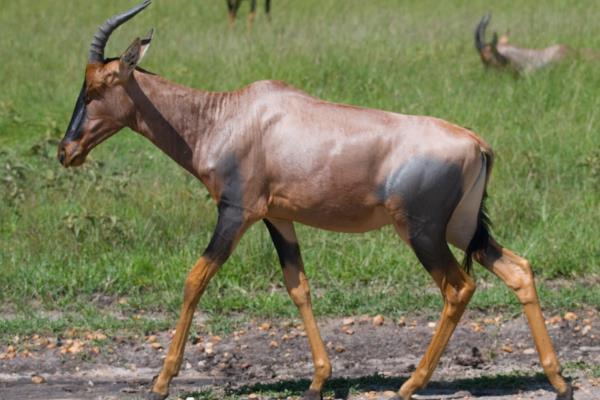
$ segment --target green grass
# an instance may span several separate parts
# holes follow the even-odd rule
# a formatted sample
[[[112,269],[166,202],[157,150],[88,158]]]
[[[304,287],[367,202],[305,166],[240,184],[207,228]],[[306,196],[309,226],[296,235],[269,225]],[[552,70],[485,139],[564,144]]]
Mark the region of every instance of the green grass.
[[[324,99],[412,114],[434,115],[470,128],[492,143],[498,157],[490,187],[489,209],[499,241],[530,259],[540,280],[543,306],[554,309],[600,307],[600,135],[598,131],[600,75],[597,63],[573,61],[521,78],[482,69],[471,38],[475,24],[489,7],[488,2],[442,2],[283,0],[274,2],[271,25],[260,14],[252,34],[247,33],[242,19],[233,33],[228,33],[223,2],[159,1],[116,32],[107,46],[107,56],[118,55],[135,38],[155,26],[156,36],[142,66],[173,81],[208,90],[231,90],[261,79],[280,79]],[[41,331],[59,331],[67,326],[152,330],[170,326],[178,311],[185,274],[207,245],[216,219],[216,209],[202,186],[140,136],[125,130],[92,152],[88,164],[77,170],[63,170],[54,158],[56,144],[67,124],[82,81],[88,46],[97,26],[107,17],[130,6],[133,1],[70,2],[68,12],[50,0],[40,0],[34,6],[22,0],[6,3],[0,17],[0,234],[0,336]],[[415,311],[437,314],[442,303],[426,272],[390,229],[359,235],[344,235],[297,227],[311,284],[316,315],[341,315],[379,312],[392,316]],[[231,316],[270,317],[298,315],[283,288],[280,269],[266,230],[259,223],[246,234],[236,252],[215,278],[201,302],[201,308],[215,319],[216,326],[226,326]],[[543,3],[507,1],[495,9],[491,29],[511,30],[513,41],[533,48],[560,41],[577,48],[600,48],[600,11],[593,0],[568,5],[558,0]],[[519,309],[511,294],[492,276],[476,266],[476,276],[485,285],[474,297],[472,307],[487,310]],[[163,314],[163,321],[144,317],[135,323],[130,317],[141,312]],[[47,315],[61,311],[56,320]]]

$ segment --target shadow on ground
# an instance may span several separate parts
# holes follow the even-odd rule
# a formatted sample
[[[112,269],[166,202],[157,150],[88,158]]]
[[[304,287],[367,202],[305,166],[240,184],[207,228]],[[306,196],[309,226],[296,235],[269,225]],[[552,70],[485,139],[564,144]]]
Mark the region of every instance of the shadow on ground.
[[[549,391],[553,390],[543,374],[539,373],[534,375],[506,374],[463,379],[457,379],[451,382],[431,381],[426,388],[417,393],[428,396],[447,395],[460,391],[467,391],[473,396],[497,396],[523,394],[543,389]],[[336,399],[347,399],[351,392],[388,391],[397,391],[409,377],[385,377],[378,374],[374,375],[356,378],[334,378],[327,382],[324,392],[333,394]],[[299,396],[308,388],[310,381],[303,379],[299,380],[289,380],[266,384],[247,385],[228,391],[229,395],[241,395],[253,393],[267,393],[288,396]]]

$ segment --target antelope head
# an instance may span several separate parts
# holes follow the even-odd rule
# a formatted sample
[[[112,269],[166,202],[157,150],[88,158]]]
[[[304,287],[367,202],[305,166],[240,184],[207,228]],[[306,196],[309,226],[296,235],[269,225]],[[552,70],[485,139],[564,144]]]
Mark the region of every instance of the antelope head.
[[[509,60],[498,51],[498,45],[506,45],[508,41],[508,37],[503,35],[500,41],[496,32],[494,32],[492,42],[486,43],[485,39],[485,32],[491,18],[491,14],[486,14],[480,21],[475,31],[475,45],[480,55],[482,61],[486,67],[504,68],[509,64]]]
[[[151,0],[146,1],[121,14],[116,15],[106,21],[98,30],[91,44],[88,61],[85,71],[84,81],[65,135],[58,147],[57,159],[65,167],[78,166],[84,163],[87,155],[94,147],[114,134],[125,126],[130,126],[135,116],[133,103],[125,91],[125,86],[132,77],[133,72],[149,47],[152,36],[152,29],[145,38],[136,38],[123,54],[119,58],[105,59],[104,54],[104,48],[112,32],[121,25],[143,10],[150,4]]]

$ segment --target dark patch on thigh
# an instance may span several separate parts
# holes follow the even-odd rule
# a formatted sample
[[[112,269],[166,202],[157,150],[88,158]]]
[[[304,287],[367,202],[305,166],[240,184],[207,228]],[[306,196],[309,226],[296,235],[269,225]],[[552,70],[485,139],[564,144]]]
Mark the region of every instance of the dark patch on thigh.
[[[263,219],[264,222],[269,232],[277,252],[281,266],[285,267],[286,263],[297,263],[300,259],[300,250],[299,246],[297,242],[291,242],[287,241],[283,235],[277,230],[277,228],[266,219]]]
[[[462,173],[460,165],[431,157],[417,157],[403,165],[391,174],[379,188],[380,201],[384,202],[392,196],[399,196],[402,202],[402,213],[406,216],[410,243],[420,261],[429,269],[452,261],[452,255],[448,248],[445,237],[446,228],[450,218],[462,195]]]

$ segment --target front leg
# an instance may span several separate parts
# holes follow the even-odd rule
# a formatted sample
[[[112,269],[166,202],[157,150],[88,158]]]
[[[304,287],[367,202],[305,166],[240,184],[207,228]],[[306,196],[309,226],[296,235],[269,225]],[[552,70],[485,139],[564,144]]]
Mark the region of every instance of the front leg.
[[[206,250],[188,275],[185,282],[183,303],[175,334],[170,345],[163,367],[153,386],[149,397],[154,400],[167,398],[169,385],[173,377],[178,374],[183,358],[183,352],[195,309],[199,300],[206,288],[209,281],[227,259],[243,234],[250,224],[245,218],[240,208],[220,205],[217,224],[211,240]]]

